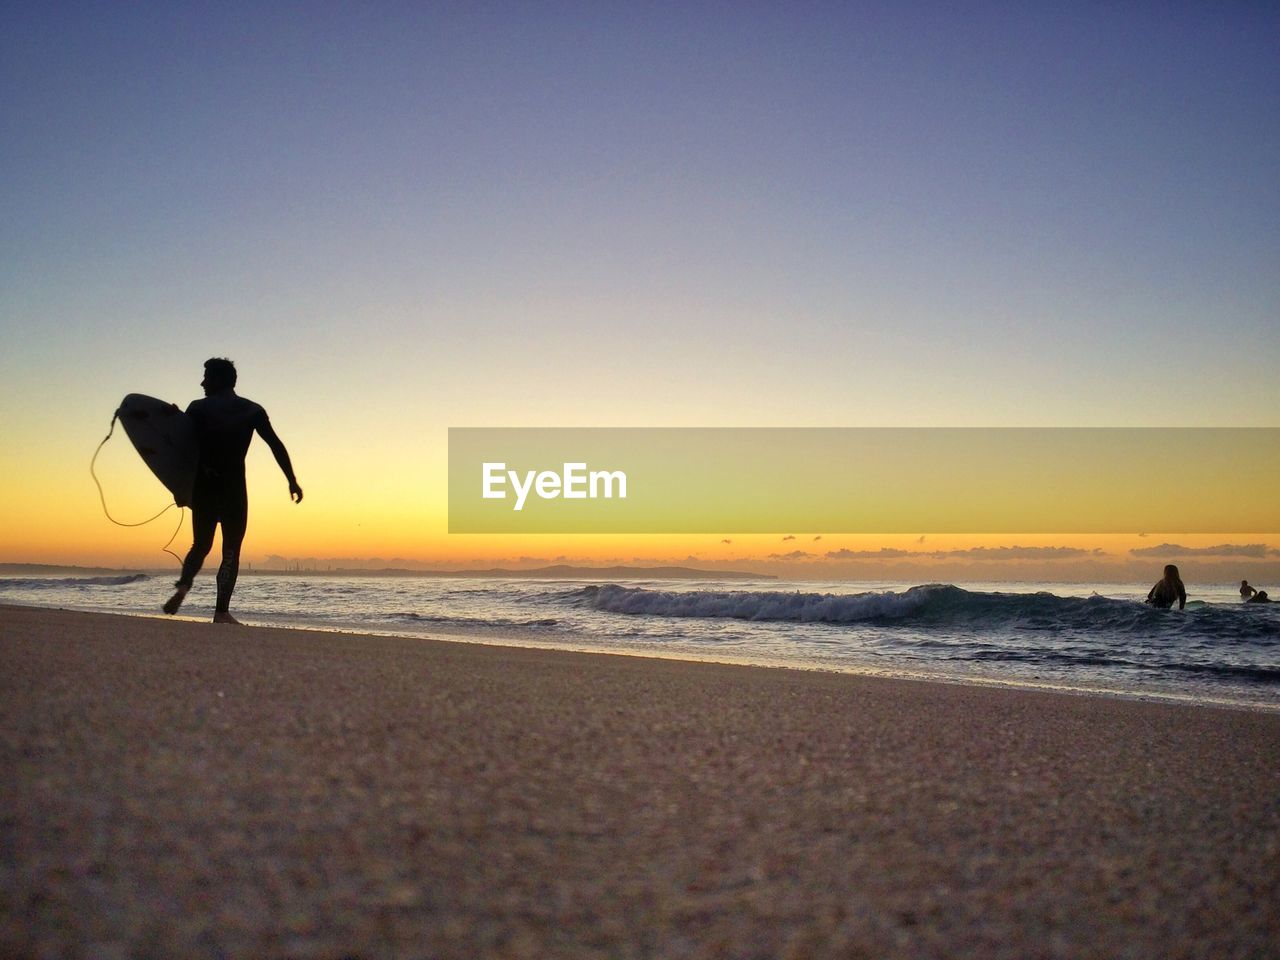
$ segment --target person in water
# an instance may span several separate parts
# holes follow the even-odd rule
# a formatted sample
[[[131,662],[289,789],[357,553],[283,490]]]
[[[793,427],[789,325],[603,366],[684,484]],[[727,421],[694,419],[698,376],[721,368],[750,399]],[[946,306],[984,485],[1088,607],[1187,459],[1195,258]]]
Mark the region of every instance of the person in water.
[[[1258,592],[1253,587],[1248,584],[1247,580],[1242,580],[1241,582],[1240,593],[1242,600],[1247,601]]]
[[[192,500],[193,544],[184,561],[174,595],[162,606],[165,614],[176,614],[211,548],[216,526],[222,525],[222,561],[217,573],[217,597],[213,622],[238,624],[228,609],[238,574],[239,556],[247,525],[247,493],[245,479],[245,457],[255,430],[268,445],[288,481],[291,499],[299,504],[304,496],[295,476],[287,450],[274,431],[263,407],[234,393],[238,374],[232,361],[214,357],[204,363],[204,398],[192,402],[185,413],[193,419],[199,456]]]
[[[1165,565],[1163,578],[1153,586],[1145,602],[1161,609],[1170,609],[1177,600],[1179,610],[1185,608],[1186,598],[1185,588],[1176,565]]]
[[[1272,602],[1268,596],[1267,591],[1263,590],[1261,591],[1257,591],[1245,602],[1250,603],[1268,603]]]

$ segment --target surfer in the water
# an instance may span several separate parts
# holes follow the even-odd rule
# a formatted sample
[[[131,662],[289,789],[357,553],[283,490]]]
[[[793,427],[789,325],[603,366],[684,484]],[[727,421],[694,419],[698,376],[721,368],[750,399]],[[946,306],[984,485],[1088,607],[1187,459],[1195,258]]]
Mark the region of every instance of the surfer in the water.
[[[205,362],[203,383],[205,398],[191,402],[186,412],[194,420],[199,459],[192,500],[193,544],[185,559],[175,592],[162,608],[167,615],[178,610],[212,546],[215,528],[221,524],[223,558],[217,574],[217,598],[213,622],[238,623],[228,610],[238,573],[239,556],[247,525],[247,494],[245,480],[245,457],[255,430],[267,443],[289,483],[290,497],[298,504],[304,495],[295,477],[287,450],[275,433],[263,407],[233,392],[238,376],[232,361],[216,357]]]
[[[1180,610],[1185,607],[1186,599],[1185,588],[1176,565],[1165,565],[1163,578],[1153,586],[1145,602],[1161,609],[1170,609],[1176,601]]]

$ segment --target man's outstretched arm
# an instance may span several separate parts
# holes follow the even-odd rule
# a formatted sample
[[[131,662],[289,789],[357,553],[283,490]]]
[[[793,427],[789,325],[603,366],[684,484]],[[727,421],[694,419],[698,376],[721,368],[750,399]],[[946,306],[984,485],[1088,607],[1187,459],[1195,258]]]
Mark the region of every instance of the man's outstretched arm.
[[[298,485],[292,466],[289,455],[283,443],[274,431],[268,419],[264,415],[261,422],[257,427],[258,433],[268,445],[281,469],[289,482],[289,490],[291,498],[295,503],[301,503],[303,496],[302,488]]]

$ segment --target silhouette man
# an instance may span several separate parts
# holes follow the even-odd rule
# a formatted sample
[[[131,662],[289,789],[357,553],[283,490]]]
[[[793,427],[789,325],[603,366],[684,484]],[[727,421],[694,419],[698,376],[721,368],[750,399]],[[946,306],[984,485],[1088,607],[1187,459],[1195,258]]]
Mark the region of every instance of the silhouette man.
[[[176,614],[211,548],[216,526],[222,525],[222,561],[217,574],[217,597],[213,622],[238,624],[228,610],[238,573],[240,551],[247,527],[247,494],[245,478],[245,457],[255,430],[268,445],[288,481],[291,500],[300,504],[304,495],[295,477],[287,450],[274,431],[263,407],[234,393],[238,374],[232,361],[214,357],[205,362],[202,384],[206,397],[192,402],[185,412],[193,419],[199,455],[192,500],[193,544],[184,561],[174,595],[162,606],[165,614]]]

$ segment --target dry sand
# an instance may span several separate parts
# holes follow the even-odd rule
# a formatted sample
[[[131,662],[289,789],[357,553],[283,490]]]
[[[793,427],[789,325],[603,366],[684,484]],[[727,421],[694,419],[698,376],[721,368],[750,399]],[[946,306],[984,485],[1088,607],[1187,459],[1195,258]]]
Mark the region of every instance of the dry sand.
[[[795,671],[1,607],[0,953],[7,957],[1280,957],[1280,714]]]

